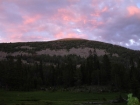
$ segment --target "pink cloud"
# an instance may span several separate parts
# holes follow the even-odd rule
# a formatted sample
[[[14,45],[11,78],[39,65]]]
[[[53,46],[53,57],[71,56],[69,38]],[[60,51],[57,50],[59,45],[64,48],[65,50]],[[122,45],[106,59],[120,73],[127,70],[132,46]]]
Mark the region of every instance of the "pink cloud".
[[[55,14],[49,15],[40,13],[29,15],[28,12],[23,11],[25,10],[20,10],[21,15],[23,19],[23,20],[20,25],[16,26],[15,25],[11,25],[7,30],[8,37],[10,38],[9,40],[15,41],[30,40],[40,40],[42,37],[42,40],[45,36],[44,37],[38,36],[40,37],[34,36],[35,32],[42,32],[47,31],[48,33],[56,38],[74,37],[78,38],[83,37],[85,38],[85,34],[84,36],[83,33],[78,34],[73,32],[73,29],[79,28],[83,29],[88,28],[92,29],[98,26],[104,24],[101,22],[99,22],[92,18],[88,18],[87,14],[84,14],[79,11],[79,13],[77,13],[78,11],[73,8],[59,8],[56,12]],[[100,11],[93,12],[93,17],[95,16],[100,17],[101,13],[105,12],[109,9],[106,7],[105,7]],[[79,0],[71,0],[68,2],[78,2]],[[43,23],[43,24],[41,23],[40,25],[40,19]],[[72,21],[73,25],[70,24]],[[28,35],[25,34],[28,33]],[[43,18],[46,17],[48,18]],[[31,33],[34,32],[33,34]],[[30,37],[27,36],[29,35]],[[59,24],[60,22],[60,26]],[[47,35],[46,36],[47,38]],[[28,38],[25,38],[26,37]]]
[[[68,35],[67,33],[67,38],[85,38],[85,35],[81,35],[74,33],[69,33]]]
[[[84,28],[85,26],[85,29],[88,25],[92,25],[91,28],[95,27],[94,28],[103,24],[103,22],[99,22],[94,18],[97,17],[101,17],[101,14],[107,11],[108,9],[109,8],[105,7],[103,9],[99,11],[100,10],[98,10],[94,12],[90,15],[91,17],[92,18],[87,18],[89,17],[84,14],[80,14],[82,13],[77,14],[73,9],[69,10],[70,9],[59,9],[57,13],[54,17],[57,17],[52,19],[56,20],[54,21],[58,20],[56,21],[61,21],[61,23],[67,26],[68,24],[70,29],[71,25],[70,26],[69,23],[73,22],[75,24],[75,28],[76,26],[80,28]]]
[[[63,9],[58,9],[58,10],[57,14],[56,14],[59,19],[61,18],[63,21],[67,22],[71,21],[75,21],[76,18],[74,12],[70,10],[66,9],[65,9],[61,8]]]
[[[78,34],[73,32],[68,32],[66,33],[62,32],[58,32],[55,36],[55,38],[59,39],[64,38],[87,38],[86,35],[82,34]]]
[[[140,17],[140,9],[137,7],[133,6],[129,6],[127,9],[130,16],[137,15],[139,15]]]
[[[6,29],[7,39],[7,41],[14,42],[18,41],[22,41],[22,37],[23,35],[22,30],[17,27],[15,28],[10,27],[12,28]],[[16,30],[16,28],[17,28],[17,29]]]
[[[27,41],[25,42],[30,41],[46,41],[51,39],[49,37],[45,37],[37,35],[31,34],[33,35],[27,36],[22,36],[22,39],[25,39],[21,41]]]
[[[55,37],[55,38],[59,39],[63,37],[64,37],[64,33],[62,32],[60,32],[56,34]]]
[[[54,15],[55,19],[54,17],[54,20],[60,21],[64,24],[68,24],[69,22],[73,22],[74,24],[83,23],[81,24],[86,24],[88,20],[86,15],[79,13],[81,12],[77,13],[77,12],[74,8],[70,9],[66,8],[60,8],[62,9],[58,9],[57,14]]]
[[[48,30],[48,27],[46,26],[39,26],[35,29],[39,32],[46,31]]]
[[[31,35],[33,36],[28,37],[33,40],[42,39],[42,37],[41,36],[37,36]]]
[[[34,16],[23,16],[24,21],[22,22],[25,24],[30,24],[34,23],[41,18],[41,15],[38,15],[38,14]]]
[[[12,34],[9,38],[11,42],[15,42],[22,41],[22,38],[23,34],[14,33],[16,34]]]
[[[106,7],[105,7],[101,10],[101,12],[105,12],[109,9]]]

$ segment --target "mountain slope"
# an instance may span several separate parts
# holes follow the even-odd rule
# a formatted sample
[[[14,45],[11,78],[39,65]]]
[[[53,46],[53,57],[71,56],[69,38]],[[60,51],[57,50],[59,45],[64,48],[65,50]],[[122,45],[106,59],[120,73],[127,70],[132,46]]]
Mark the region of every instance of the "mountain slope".
[[[139,85],[140,81],[139,74],[140,76],[140,59],[138,59],[140,55],[140,51],[136,51],[132,50],[119,46],[101,42],[81,39],[64,39],[60,40],[45,42],[41,42],[7,43],[0,43],[0,82],[1,86],[12,90],[28,90],[39,89],[42,87],[59,87],[87,86],[97,85],[100,86],[111,86],[111,90],[105,90],[107,91],[126,90],[132,90],[134,94],[140,87]]]
[[[109,57],[118,57],[122,59],[124,59],[132,57],[135,59],[136,58],[140,55],[140,51],[136,51],[119,46],[106,43],[102,42],[94,41],[83,39],[76,39],[70,38],[68,39],[62,39],[53,41],[43,42],[31,42],[13,43],[1,43],[0,46],[0,59],[3,59],[8,55],[16,56],[21,55],[31,56],[34,55],[46,55],[55,56],[53,55],[60,56],[58,55],[62,56],[72,54],[86,58],[89,54],[89,50],[90,51],[94,52],[95,49],[98,56],[103,56],[101,55],[107,54],[111,56]]]

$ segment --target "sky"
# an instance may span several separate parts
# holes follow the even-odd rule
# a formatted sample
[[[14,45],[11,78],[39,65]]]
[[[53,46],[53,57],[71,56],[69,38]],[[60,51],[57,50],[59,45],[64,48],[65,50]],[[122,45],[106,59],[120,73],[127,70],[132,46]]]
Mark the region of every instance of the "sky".
[[[65,38],[80,38],[99,41],[109,43],[120,45],[128,48],[136,50],[140,50],[140,0],[0,0],[0,43],[7,42],[20,42],[43,41],[47,41]]]

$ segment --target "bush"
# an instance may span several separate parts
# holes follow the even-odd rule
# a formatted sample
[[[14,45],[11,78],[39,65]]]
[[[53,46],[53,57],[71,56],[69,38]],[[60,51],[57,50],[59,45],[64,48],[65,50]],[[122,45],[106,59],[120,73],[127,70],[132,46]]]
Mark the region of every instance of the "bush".
[[[128,94],[128,101],[127,105],[140,105],[139,99],[136,97],[132,97],[132,94]]]

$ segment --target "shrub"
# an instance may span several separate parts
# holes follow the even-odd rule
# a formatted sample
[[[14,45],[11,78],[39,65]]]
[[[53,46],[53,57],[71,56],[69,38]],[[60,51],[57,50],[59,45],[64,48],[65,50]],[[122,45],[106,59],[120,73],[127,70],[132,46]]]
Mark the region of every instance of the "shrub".
[[[128,101],[127,105],[140,105],[139,99],[136,97],[132,97],[132,94],[128,94]]]

